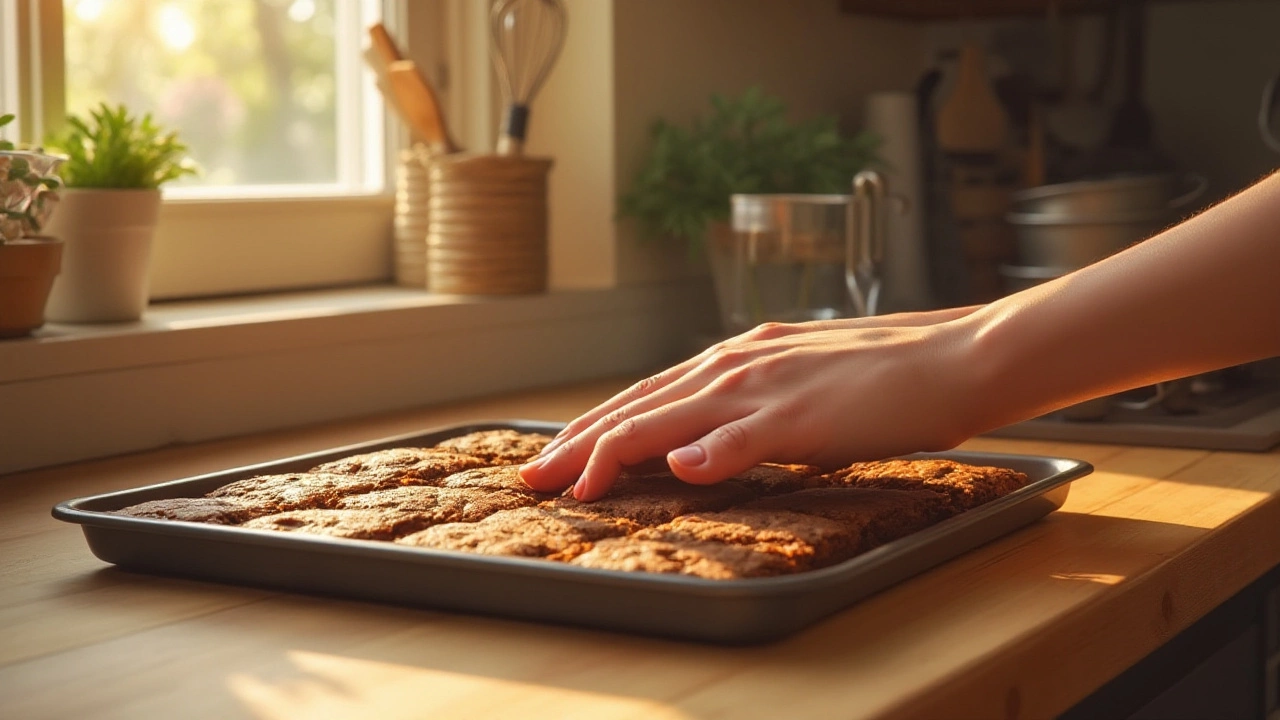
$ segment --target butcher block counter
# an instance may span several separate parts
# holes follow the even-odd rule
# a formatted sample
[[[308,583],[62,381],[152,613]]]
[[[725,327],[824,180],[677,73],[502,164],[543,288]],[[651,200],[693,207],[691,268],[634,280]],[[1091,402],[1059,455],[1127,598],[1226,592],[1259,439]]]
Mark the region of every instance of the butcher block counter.
[[[728,648],[127,573],[93,557],[78,527],[51,519],[50,507],[67,499],[216,471],[458,422],[510,418],[567,420],[624,386],[620,379],[413,411],[344,423],[169,449],[0,477],[0,716],[7,718],[593,718],[1035,718],[1061,715],[1280,564],[1280,455],[975,439],[965,449],[1072,457],[1095,464],[1095,473],[1074,483],[1065,506],[1044,520],[880,593],[784,641],[759,647]]]

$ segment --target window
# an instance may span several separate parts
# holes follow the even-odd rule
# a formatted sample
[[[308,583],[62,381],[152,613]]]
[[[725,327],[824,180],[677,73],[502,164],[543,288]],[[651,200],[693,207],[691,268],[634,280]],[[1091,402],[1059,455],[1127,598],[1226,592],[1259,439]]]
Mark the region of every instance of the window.
[[[65,112],[82,113],[100,101],[121,102],[178,130],[203,170],[201,177],[167,184],[153,256],[152,295],[160,299],[385,281],[391,276],[391,215],[390,166],[406,137],[398,122],[384,117],[383,103],[363,60],[369,23],[381,18],[414,57],[436,57],[440,47],[422,47],[437,38],[414,45],[407,27],[441,27],[442,2],[395,0],[0,0],[0,107],[16,110],[22,139],[37,139],[61,122]]]
[[[202,168],[201,175],[181,179],[168,187],[171,197],[379,192],[384,184],[381,100],[363,68],[360,56],[365,27],[379,19],[380,7],[367,0],[64,0],[66,112],[82,115],[104,101],[151,112],[161,124],[176,129]]]

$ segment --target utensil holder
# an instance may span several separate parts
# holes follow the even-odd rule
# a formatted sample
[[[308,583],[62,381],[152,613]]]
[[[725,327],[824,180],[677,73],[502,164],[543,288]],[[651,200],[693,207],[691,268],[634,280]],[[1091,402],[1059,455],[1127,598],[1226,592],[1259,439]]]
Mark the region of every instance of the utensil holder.
[[[522,294],[543,292],[547,289],[548,255],[547,180],[553,162],[547,158],[469,154],[451,154],[434,157],[428,167],[429,220],[427,236],[427,284],[434,292],[460,294]]]
[[[401,152],[398,159],[395,178],[394,234],[394,276],[396,285],[419,288],[427,288],[427,239],[429,215],[429,202],[428,164],[431,158],[425,148],[415,147]]]

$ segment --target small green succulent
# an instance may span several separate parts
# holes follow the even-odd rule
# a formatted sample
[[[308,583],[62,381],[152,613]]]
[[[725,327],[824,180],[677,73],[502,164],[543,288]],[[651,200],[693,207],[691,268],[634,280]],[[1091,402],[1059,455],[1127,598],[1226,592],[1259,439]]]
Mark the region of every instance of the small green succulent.
[[[187,147],[179,141],[175,132],[166,130],[157,125],[149,113],[139,118],[129,112],[124,105],[113,106],[103,103],[89,112],[87,119],[73,115],[68,117],[64,130],[47,138],[48,145],[66,155],[67,160],[59,172],[68,187],[81,188],[154,189],[169,181],[198,172],[196,164],[186,156]]]

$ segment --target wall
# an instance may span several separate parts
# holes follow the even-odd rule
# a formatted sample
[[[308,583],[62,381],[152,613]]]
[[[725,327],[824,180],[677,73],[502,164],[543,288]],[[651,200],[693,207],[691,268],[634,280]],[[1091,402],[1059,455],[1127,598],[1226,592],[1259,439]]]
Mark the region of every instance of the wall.
[[[710,93],[736,94],[755,84],[782,98],[797,118],[820,113],[837,115],[846,131],[860,127],[864,96],[874,91],[911,88],[918,76],[922,34],[918,26],[843,14],[833,0],[614,0],[614,96],[616,127],[616,187],[625,190],[642,159],[652,122],[659,118],[681,123],[707,111]],[[617,229],[617,273],[619,284],[647,283],[673,274],[703,273],[704,263],[690,260],[682,248],[663,247],[640,239],[632,222],[622,222]]]

